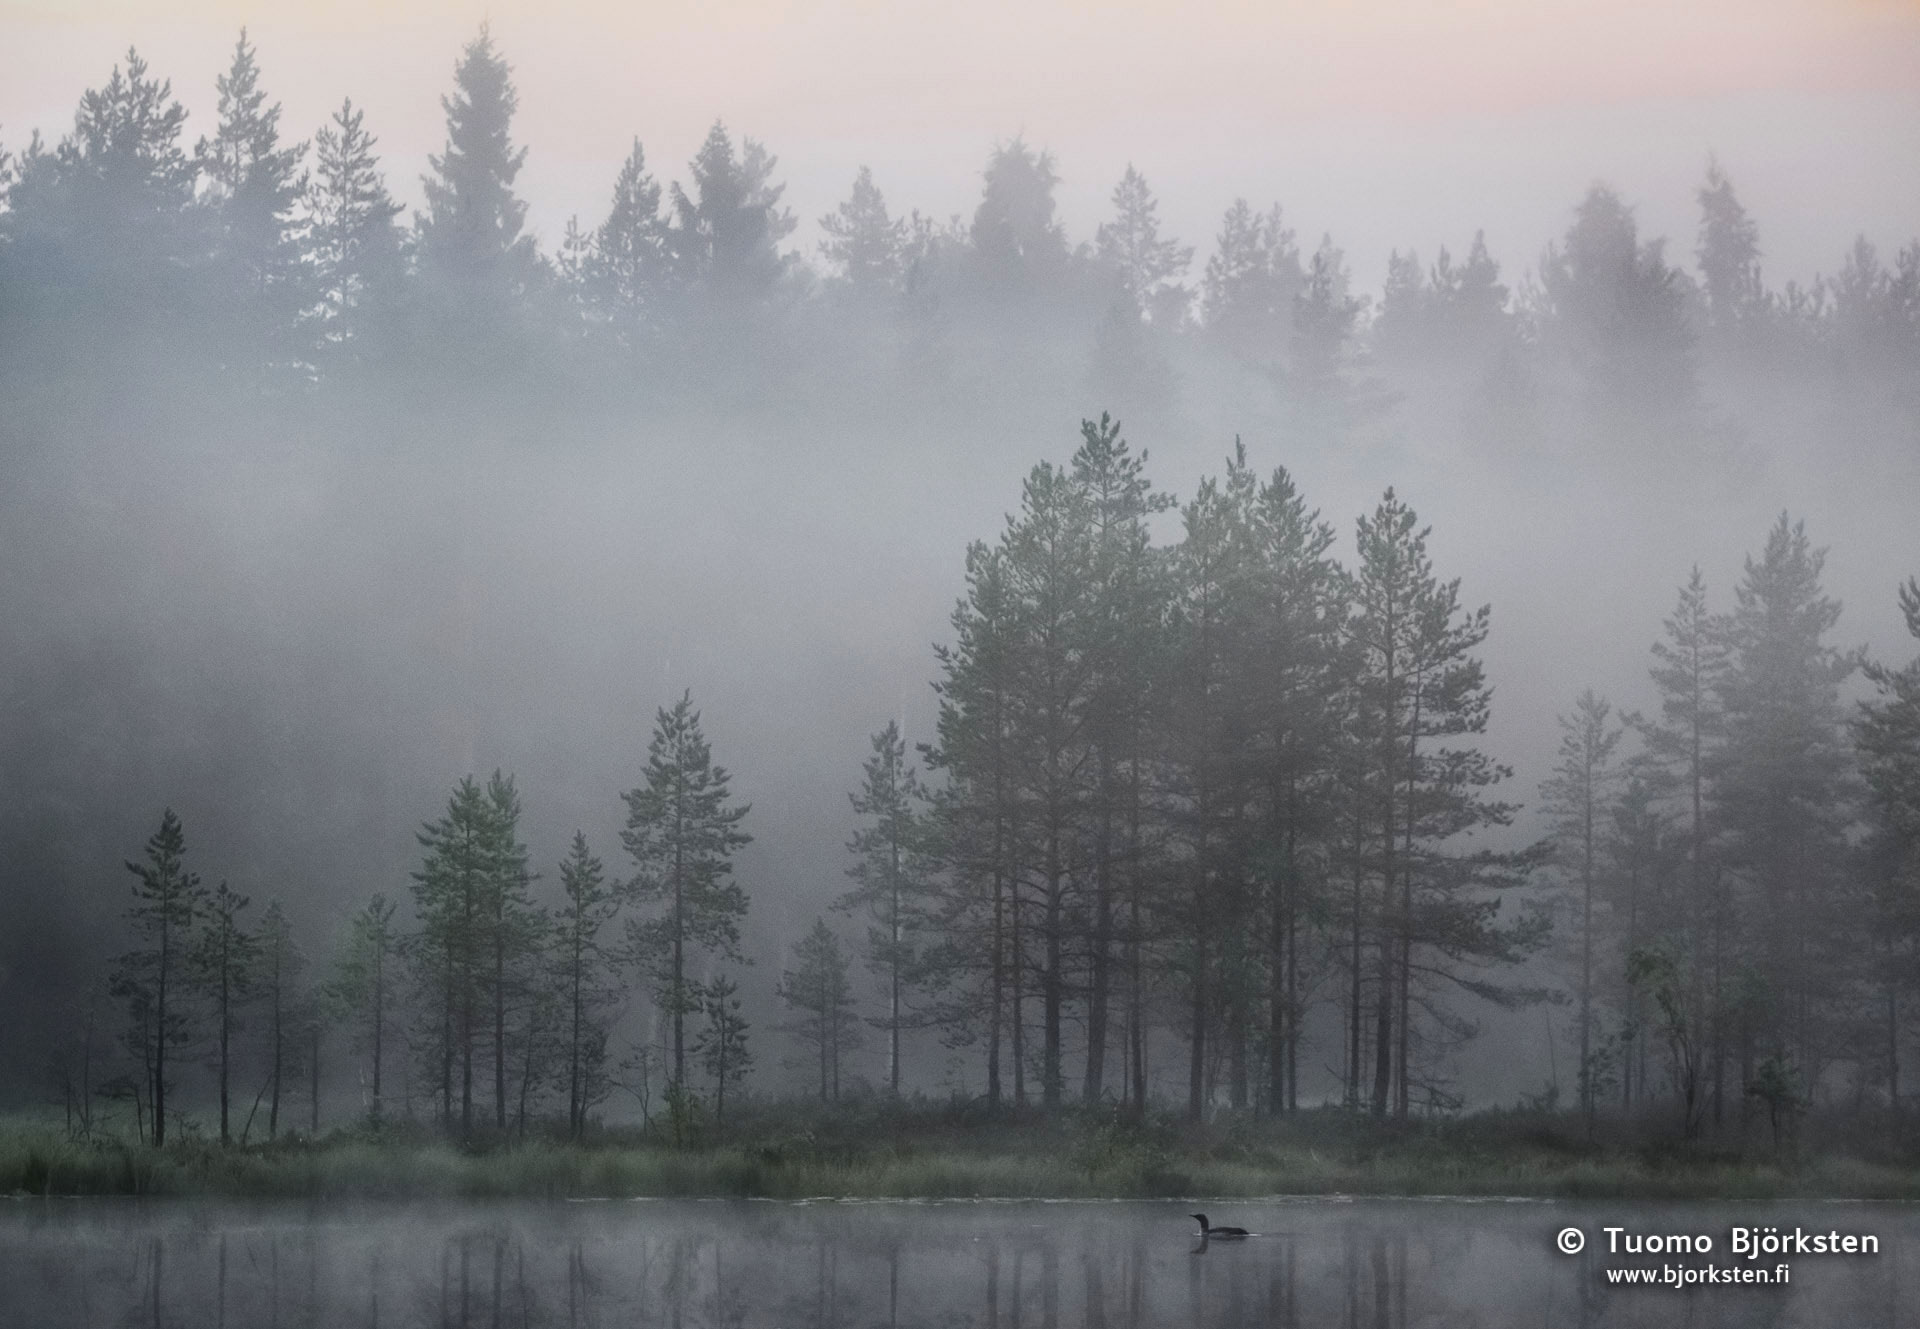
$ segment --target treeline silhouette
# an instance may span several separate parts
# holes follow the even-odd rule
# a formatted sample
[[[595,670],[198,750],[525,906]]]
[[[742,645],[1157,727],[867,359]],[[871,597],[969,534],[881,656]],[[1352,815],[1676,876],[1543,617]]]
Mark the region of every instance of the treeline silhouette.
[[[637,140],[612,182],[605,216],[573,220],[549,253],[526,231],[511,70],[484,30],[460,57],[446,107],[446,141],[424,180],[425,206],[406,224],[382,174],[376,130],[350,100],[306,140],[286,130],[244,31],[218,87],[217,123],[191,143],[186,112],[135,51],[80,102],[71,131],[52,144],[36,135],[0,161],[3,390],[34,418],[106,376],[190,374],[196,400],[316,394],[358,404],[370,390],[441,406],[498,398],[835,403],[899,394],[923,404],[1065,382],[1136,420],[1227,391],[1263,394],[1297,434],[1327,446],[1359,446],[1383,433],[1398,399],[1486,446],[1554,453],[1708,451],[1737,433],[1713,402],[1760,387],[1837,398],[1852,446],[1911,437],[1920,403],[1920,240],[1885,257],[1863,238],[1809,285],[1767,285],[1759,228],[1716,163],[1706,171],[1693,273],[1638,231],[1631,207],[1603,184],[1579,202],[1569,229],[1515,286],[1478,235],[1459,253],[1394,253],[1377,299],[1363,294],[1334,238],[1298,239],[1278,206],[1234,200],[1196,274],[1196,248],[1164,233],[1149,183],[1129,166],[1091,242],[1071,239],[1056,216],[1054,158],[1017,137],[991,150],[973,216],[942,219],[893,206],[863,168],[810,255],[788,244],[796,225],[769,149],[716,123],[680,182],[664,183]]]
[[[1494,795],[1512,773],[1481,749],[1492,697],[1477,651],[1492,623],[1432,567],[1427,530],[1392,490],[1359,521],[1352,567],[1283,467],[1262,478],[1240,453],[1179,508],[1180,538],[1157,545],[1149,523],[1174,505],[1107,418],[1087,424],[1069,462],[1035,466],[1003,534],[966,551],[966,589],[937,658],[940,711],[923,781],[895,723],[880,730],[850,798],[860,819],[839,911],[867,921],[856,949],[882,995],[862,1001],[842,929],[823,917],[793,946],[777,989],[821,1100],[838,1099],[844,1057],[870,1028],[886,1039],[889,1094],[902,1094],[903,1038],[962,1047],[988,1106],[1114,1102],[1139,1115],[1157,1105],[1149,1066],[1183,1065],[1185,1115],[1198,1122],[1218,1107],[1282,1117],[1319,1097],[1380,1118],[1458,1109],[1451,1054],[1476,1032],[1477,1005],[1572,1004],[1579,1110],[1665,1115],[1685,1137],[1767,1115],[1777,1140],[1813,1101],[1900,1104],[1920,932],[1920,658],[1894,670],[1831,644],[1839,607],[1820,587],[1824,554],[1783,514],[1721,611],[1696,569],[1652,650],[1658,714],[1621,716],[1589,689],[1563,719],[1559,762],[1541,791],[1551,833],[1527,849],[1500,847],[1517,806]],[[736,978],[750,894],[731,877],[747,818],[685,697],[659,713],[642,784],[624,794],[630,876],[610,873],[576,832],[552,890],[536,891],[512,778],[459,782],[442,818],[422,828],[410,919],[376,894],[311,980],[277,903],[250,927],[247,899],[185,870],[182,825],[170,811],[147,846],[128,920],[139,942],[113,970],[120,1072],[109,1083],[164,1140],[170,1062],[200,1054],[215,1071],[223,1142],[240,1016],[257,1024],[246,1058],[276,1133],[283,1085],[303,1067],[317,1127],[322,1029],[347,1035],[367,1114],[387,1115],[398,1061],[407,1116],[425,1111],[453,1133],[522,1130],[564,1105],[570,1135],[622,1084],[682,1142],[709,1110],[717,1127],[755,1062]],[[89,1130],[97,1070],[96,1004],[57,1066],[71,1121]],[[1863,666],[1876,695],[1850,707],[1841,686]],[[1920,640],[1920,584],[1909,578],[1899,603]]]

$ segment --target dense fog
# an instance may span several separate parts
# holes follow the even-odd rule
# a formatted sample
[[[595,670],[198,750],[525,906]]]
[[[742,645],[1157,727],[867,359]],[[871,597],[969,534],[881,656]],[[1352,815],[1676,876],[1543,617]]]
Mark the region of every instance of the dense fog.
[[[737,980],[754,1062],[746,1093],[813,1093],[815,1047],[781,979],[818,918],[838,937],[850,974],[847,1088],[887,1086],[889,1021],[900,1032],[902,1092],[977,1094],[1025,1036],[1024,1096],[1079,1097],[1096,967],[1116,966],[1104,1094],[1175,1107],[1351,1101],[1404,1111],[1580,1093],[1579,859],[1541,805],[1580,693],[1662,723],[1650,649],[1696,567],[1715,617],[1733,614],[1773,540],[1844,611],[1801,643],[1837,701],[1804,697],[1822,768],[1784,797],[1815,806],[1796,883],[1817,882],[1822,946],[1888,945],[1888,966],[1815,982],[1804,952],[1771,975],[1784,1015],[1747,1012],[1713,1055],[1749,1076],[1769,1056],[1792,1059],[1816,1096],[1885,1094],[1913,987],[1914,915],[1874,883],[1914,883],[1910,841],[1853,746],[1858,703],[1884,695],[1854,664],[1914,659],[1897,592],[1920,568],[1920,221],[1834,216],[1818,274],[1776,279],[1767,214],[1744,207],[1746,181],[1700,143],[1695,185],[1651,200],[1626,178],[1526,204],[1556,229],[1533,251],[1395,214],[1399,249],[1361,262],[1295,216],[1369,212],[1368,198],[1156,198],[1152,170],[1126,167],[1092,228],[1060,221],[1063,181],[1089,196],[1081,163],[983,126],[964,213],[934,215],[878,172],[804,186],[845,200],[817,219],[790,209],[784,156],[822,157],[766,125],[715,124],[690,163],[657,156],[642,125],[626,161],[603,160],[600,210],[534,237],[520,166],[562,146],[521,135],[511,49],[482,31],[443,86],[408,90],[424,117],[444,92],[445,138],[418,191],[382,160],[383,126],[348,104],[322,126],[289,123],[273,91],[287,52],[234,47],[211,114],[184,112],[167,73],[130,52],[83,91],[70,124],[6,125],[0,168],[0,612],[6,624],[0,735],[0,1093],[19,1104],[71,1098],[81,1042],[95,1086],[152,1059],[153,1030],[127,1032],[133,866],[171,808],[193,873],[249,896],[248,929],[276,902],[305,961],[301,1018],[331,1025],[323,1115],[345,1120],[367,1102],[366,1036],[335,974],[355,917],[376,892],[397,904],[396,936],[424,936],[423,838],[463,778],[513,777],[530,910],[561,910],[562,860],[577,829],[616,883],[648,871],[621,845],[661,715],[688,696],[750,837],[730,865],[747,902],[735,959],[712,947],[692,975]],[[1433,668],[1480,662],[1491,700],[1458,697],[1462,727],[1410,731],[1511,769],[1476,795],[1513,811],[1437,813],[1411,872],[1497,903],[1496,928],[1550,913],[1556,928],[1460,974],[1500,994],[1406,977],[1456,963],[1454,926],[1392,914],[1394,832],[1347,867],[1333,793],[1300,876],[1289,1069],[1267,1083],[1278,979],[1244,955],[1231,982],[1204,941],[1267,928],[1268,852],[1236,828],[1223,852],[1190,812],[1215,758],[1181,755],[1216,722],[1230,747],[1259,726],[1183,672],[1195,617],[1194,500],[1228,476],[1238,443],[1253,486],[1284,468],[1347,571],[1390,486],[1461,615],[1490,605],[1485,634]],[[1066,959],[1032,938],[981,961],[959,898],[980,870],[952,704],[972,542],[1018,541],[1035,528],[1031,469],[1121,437],[1140,468],[1138,577],[1171,587],[1099,646],[1116,677],[1139,667],[1125,751],[1072,730],[1071,861],[1048,888],[1038,852],[1006,860],[1037,911],[1064,900]],[[908,1015],[892,1015],[873,904],[845,911],[864,764],[890,721],[927,786]],[[1625,851],[1616,837],[1588,877],[1603,894],[1586,1034],[1638,1025],[1643,1098],[1679,1093],[1672,1057],[1626,985]],[[593,1110],[631,1116],[637,1099],[609,1086],[639,1046],[670,1062],[654,937],[608,966]],[[395,977],[387,1110],[446,1109],[431,974]],[[1125,889],[1146,900],[1152,936],[1095,928],[1094,809],[1121,768],[1138,812]],[[1731,764],[1713,790],[1722,923],[1756,914],[1768,886]],[[1647,889],[1677,900],[1702,860],[1668,759]],[[210,999],[198,984],[168,1072],[190,1111],[211,1101]],[[269,1027],[256,986],[235,1026],[235,1096],[253,1101]],[[1344,969],[1349,921],[1369,984],[1404,944],[1399,1033]],[[568,1076],[526,1056],[524,1105],[566,1110]],[[1647,739],[1631,725],[1611,751],[1620,794]],[[1381,771],[1457,797],[1465,776]],[[1125,1021],[1117,975],[1149,946]],[[1267,175],[1257,141],[1231,149],[1249,178]],[[1216,1049],[1189,1063],[1196,1017]],[[1376,1082],[1376,1037],[1401,1049]],[[1835,147],[1905,171],[1893,152]]]

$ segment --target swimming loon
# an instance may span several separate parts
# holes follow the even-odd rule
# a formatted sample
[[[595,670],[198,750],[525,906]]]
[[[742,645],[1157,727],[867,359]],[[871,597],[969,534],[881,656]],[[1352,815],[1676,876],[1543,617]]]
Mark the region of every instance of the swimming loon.
[[[1206,1215],[1197,1213],[1190,1215],[1199,1222],[1201,1236],[1216,1239],[1234,1239],[1245,1238],[1250,1235],[1246,1228],[1227,1226],[1214,1227],[1209,1225]]]

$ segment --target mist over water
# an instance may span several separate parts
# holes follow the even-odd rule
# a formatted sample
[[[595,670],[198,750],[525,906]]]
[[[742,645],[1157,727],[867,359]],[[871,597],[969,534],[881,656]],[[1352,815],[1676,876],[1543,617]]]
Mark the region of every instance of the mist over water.
[[[408,1209],[22,1201],[0,1210],[0,1312],[9,1322],[63,1329],[113,1325],[325,1324],[331,1326],[590,1326],[603,1324],[786,1326],[1004,1326],[1221,1329],[1464,1323],[1495,1329],[1641,1326],[1847,1325],[1889,1329],[1903,1321],[1920,1223],[1906,1208],[1863,1205],[1684,1206],[1635,1204],[1306,1200],[1207,1206],[1257,1234],[1242,1242],[1195,1242],[1190,1200],[1155,1203],[813,1203],[624,1201]],[[1696,1289],[1609,1286],[1603,1269],[1741,1264],[1724,1254],[1729,1223],[1876,1233],[1878,1256],[1793,1258],[1787,1285]],[[1603,1254],[1603,1224],[1640,1232],[1713,1234],[1718,1255],[1667,1259]],[[1553,1232],[1570,1224],[1591,1232],[1587,1252],[1569,1258],[1553,1250]]]

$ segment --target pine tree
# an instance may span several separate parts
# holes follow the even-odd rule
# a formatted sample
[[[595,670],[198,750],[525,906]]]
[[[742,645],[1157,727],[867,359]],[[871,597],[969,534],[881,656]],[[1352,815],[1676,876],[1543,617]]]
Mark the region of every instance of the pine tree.
[[[1705,581],[1696,565],[1664,625],[1665,639],[1653,645],[1652,679],[1662,699],[1659,720],[1635,719],[1651,757],[1682,804],[1681,819],[1686,847],[1686,872],[1675,962],[1695,984],[1675,997],[1685,1005],[1680,1014],[1702,1043],[1712,1111],[1717,1122],[1724,1111],[1725,1003],[1734,920],[1717,857],[1709,772],[1725,733],[1721,693],[1729,658],[1723,625],[1710,609]]]
[[[1171,304],[1161,292],[1173,289],[1192,260],[1193,250],[1159,234],[1158,204],[1144,178],[1130,164],[1111,197],[1114,219],[1099,226],[1096,235],[1096,258],[1114,274],[1124,305],[1150,317],[1155,308],[1167,309]]]
[[[441,100],[447,116],[447,140],[442,152],[429,158],[431,172],[423,181],[428,208],[416,221],[418,269],[423,289],[444,325],[434,332],[458,338],[469,354],[490,340],[498,347],[505,344],[517,311],[541,275],[532,237],[523,233],[527,204],[513,193],[513,183],[525,161],[526,149],[513,146],[510,123],[518,105],[510,68],[494,47],[486,25],[466,47],[455,71],[455,93]],[[483,354],[478,364],[492,364],[494,356]]]
[[[1542,788],[1542,806],[1551,820],[1550,837],[1561,863],[1577,882],[1576,927],[1579,949],[1578,1026],[1580,1108],[1591,1133],[1599,1093],[1594,1032],[1595,909],[1601,866],[1606,851],[1606,813],[1619,777],[1613,758],[1623,733],[1610,704],[1587,689],[1577,698],[1573,711],[1558,718],[1562,735],[1556,766]]]
[[[377,893],[350,920],[347,940],[338,960],[330,992],[333,1001],[351,1028],[355,1043],[369,1053],[368,1122],[377,1127],[386,1120],[383,1081],[387,1032],[396,998],[396,981],[402,940],[394,923],[396,904]]]
[[[658,909],[652,917],[627,922],[627,934],[633,953],[653,980],[656,1005],[672,1022],[673,1088],[687,1091],[685,1017],[700,1010],[701,996],[688,971],[702,954],[739,961],[739,925],[747,911],[747,896],[732,878],[731,856],[752,839],[738,828],[750,808],[729,803],[730,774],[714,762],[688,693],[669,710],[658,711],[643,784],[623,794],[630,813],[621,839],[638,869],[630,887],[637,902]]]
[[[1150,546],[1150,519],[1172,507],[1172,497],[1157,492],[1146,477],[1146,454],[1135,455],[1121,435],[1120,424],[1103,414],[1100,421],[1082,420],[1080,445],[1069,464],[1088,525],[1088,608],[1079,649],[1090,673],[1084,727],[1091,778],[1085,815],[1091,862],[1081,873],[1087,878],[1087,1057],[1081,1097],[1090,1104],[1102,1100],[1118,959],[1126,968],[1127,1063],[1136,1064],[1141,1052],[1134,1035],[1144,1038],[1144,993],[1139,982],[1140,933],[1144,925],[1145,822],[1151,757],[1149,731],[1167,586],[1163,565]]]
[[[260,85],[256,53],[242,28],[229,68],[216,81],[219,120],[214,136],[200,139],[196,151],[215,227],[212,275],[215,285],[218,325],[231,334],[226,349],[229,360],[246,358],[258,369],[283,368],[304,350],[301,331],[310,298],[303,223],[297,218],[298,205],[309,184],[300,164],[306,152],[305,142],[282,146],[279,135],[280,104],[269,104]]]
[[[1343,253],[1325,236],[1309,262],[1299,292],[1294,296],[1285,380],[1297,426],[1309,436],[1335,446],[1349,446],[1361,440],[1361,431],[1390,407],[1393,400],[1379,384],[1359,371],[1358,324],[1367,307],[1367,299],[1350,294]]]
[[[62,373],[99,373],[92,357],[104,355],[115,374],[127,374],[126,350],[148,353],[177,344],[181,320],[195,314],[207,249],[203,212],[195,206],[196,162],[180,143],[188,112],[131,48],[103,86],[82,95],[71,131],[49,150],[36,134],[18,160],[0,219],[13,321],[30,314],[32,336],[10,338],[10,354],[24,358],[39,349]]]
[[[1500,280],[1500,268],[1486,247],[1484,233],[1477,230],[1465,262],[1455,267],[1444,247],[1432,271],[1432,285],[1439,308],[1439,317],[1449,342],[1483,357],[1510,344],[1515,336],[1514,320],[1509,305],[1509,290]]]
[[[662,332],[674,280],[672,237],[661,211],[661,188],[648,171],[642,146],[636,137],[615,182],[613,198],[608,215],[593,235],[590,254],[584,265],[584,281],[590,306],[606,319],[630,348],[644,345]]]
[[[252,992],[259,955],[258,939],[243,928],[240,918],[251,902],[222,881],[206,904],[202,931],[194,943],[191,960],[195,988],[212,1004],[216,1030],[215,1060],[220,1110],[220,1138],[223,1145],[231,1143],[230,1098],[232,1035],[238,1030],[240,1009]]]
[[[926,797],[914,768],[907,763],[905,742],[895,721],[871,738],[873,754],[865,763],[862,790],[849,795],[855,814],[871,821],[857,829],[846,847],[856,860],[847,873],[858,884],[837,902],[838,909],[864,911],[873,921],[867,940],[868,965],[885,982],[887,1015],[873,1022],[888,1035],[888,1089],[896,1098],[900,1094],[901,1032],[908,1022],[906,1003],[909,989],[918,981],[923,935],[926,931],[927,849],[923,820]]]
[[[369,318],[382,301],[394,298],[402,273],[401,235],[394,221],[403,209],[389,196],[374,153],[378,140],[364,128],[364,112],[347,99],[314,138],[315,167],[306,195],[307,231],[313,254],[324,342],[337,347],[349,345],[365,335]]]
[[[1008,788],[1022,832],[1014,855],[1025,871],[1016,873],[1010,895],[1016,1028],[1021,1024],[1019,971],[1030,966],[1041,1004],[1040,1079],[1043,1105],[1056,1108],[1063,1098],[1066,1005],[1073,989],[1073,911],[1081,885],[1076,860],[1088,789],[1083,724],[1093,682],[1093,662],[1084,652],[1094,610],[1091,600],[1092,542],[1084,491],[1068,469],[1044,462],[1031,471],[1023,487],[1021,509],[1001,540],[1012,633],[1007,704],[1012,756]],[[1027,917],[1023,886],[1031,884],[1032,920]]]
[[[1618,791],[1607,811],[1607,875],[1611,882],[1610,901],[1619,932],[1620,952],[1627,962],[1652,941],[1672,957],[1705,954],[1692,949],[1684,867],[1687,844],[1670,809],[1671,779],[1651,754],[1643,750],[1623,763]],[[1647,1018],[1639,987],[1628,981],[1624,966],[1618,973],[1623,1008],[1621,1082],[1622,1108],[1631,1114],[1637,1097],[1649,1098]],[[1622,716],[1622,723],[1638,728],[1638,716]],[[1703,1015],[1695,1020],[1696,1028],[1706,1033],[1708,1024]],[[1687,1011],[1700,1012],[1700,1001],[1686,1002]]]
[[[750,1026],[744,1017],[737,984],[725,976],[717,976],[698,991],[699,1007],[706,1022],[697,1037],[695,1047],[703,1069],[715,1087],[715,1127],[724,1132],[724,1113],[728,1090],[739,1086],[752,1067],[752,1056],[747,1043]]]
[[[874,183],[869,167],[860,167],[848,199],[819,221],[825,237],[818,248],[847,292],[859,300],[871,301],[897,292],[904,276],[907,245],[907,219],[890,217],[882,193]]]
[[[1243,985],[1247,955],[1239,922],[1250,914],[1253,903],[1244,846],[1250,736],[1234,674],[1235,663],[1247,657],[1244,638],[1252,556],[1244,490],[1231,475],[1226,487],[1210,477],[1202,481],[1194,497],[1182,510],[1183,538],[1172,554],[1175,591],[1170,617],[1171,652],[1163,784],[1169,827],[1181,848],[1183,880],[1162,911],[1176,954],[1173,965],[1188,1010],[1188,1117],[1201,1121],[1209,1098],[1212,1044],[1221,1039],[1217,1015],[1243,1012],[1249,996]],[[1238,1019],[1223,1041],[1232,1054],[1240,1031]]]
[[[509,1014],[522,1016],[522,1026],[515,1031],[523,1050],[529,1046],[528,1021],[532,1019],[540,982],[537,967],[544,950],[547,919],[529,896],[531,880],[527,847],[517,839],[520,804],[513,778],[496,770],[487,784],[483,849],[486,876],[482,925],[488,973],[485,981],[492,1003],[495,1128],[504,1132],[508,1125],[508,1087],[510,1056]]]
[[[771,182],[776,161],[755,139],[745,139],[738,157],[723,123],[716,122],[689,167],[693,188],[690,194],[676,183],[672,188],[673,221],[669,238],[680,277],[703,293],[708,313],[727,312],[734,316],[771,295],[788,268],[790,256],[781,252],[778,245],[797,225],[795,217],[778,204],[785,187]]]
[[[1781,1057],[1814,1085],[1840,1039],[1843,1002],[1856,953],[1846,935],[1851,913],[1848,835],[1853,789],[1840,686],[1857,664],[1823,640],[1837,623],[1841,607],[1819,585],[1825,557],[1783,513],[1770,532],[1760,558],[1748,558],[1727,627],[1731,661],[1719,687],[1727,735],[1711,767],[1717,815],[1725,832],[1727,861],[1749,893],[1741,912],[1754,928],[1746,958],[1756,980],[1755,998],[1744,1013],[1741,1043],[1742,1081],[1751,1079],[1758,1058]]]
[[[1430,286],[1417,253],[1410,251],[1404,256],[1396,249],[1388,255],[1387,276],[1379,306],[1370,331],[1372,349],[1384,360],[1401,366],[1420,363],[1431,352],[1437,320],[1437,296]]]
[[[1381,358],[1407,368],[1432,367],[1455,373],[1484,371],[1499,352],[1511,349],[1516,335],[1505,286],[1499,279],[1499,267],[1486,248],[1483,233],[1477,232],[1465,262],[1457,263],[1443,245],[1430,269],[1423,270],[1417,254],[1390,254],[1386,286],[1370,331],[1369,343]]]
[[[1886,1009],[1885,1054],[1889,1104],[1898,1112],[1901,1098],[1902,992],[1913,988],[1913,960],[1920,943],[1920,660],[1920,656],[1898,670],[1872,662],[1864,669],[1879,695],[1862,703],[1853,723],[1853,734],[1869,796],[1870,820],[1869,861],[1874,889],[1875,925],[1885,949],[1880,976]],[[1920,640],[1920,581],[1910,577],[1897,591],[1908,634]]]
[[[120,957],[112,978],[112,993],[127,1005],[130,1018],[129,1047],[140,1058],[152,1113],[152,1142],[156,1148],[166,1144],[168,1053],[191,1045],[197,1031],[183,993],[194,932],[208,908],[207,894],[198,877],[184,867],[185,841],[180,819],[169,809],[165,809],[159,829],[147,841],[144,862],[125,864],[137,880],[127,915],[138,945]]]
[[[1600,423],[1662,434],[1693,423],[1699,405],[1693,334],[1687,316],[1687,290],[1683,275],[1666,263],[1661,240],[1640,242],[1632,211],[1611,189],[1596,185],[1578,207],[1574,223],[1560,246],[1550,246],[1540,264],[1543,346],[1572,374]]]
[[[994,148],[984,173],[983,195],[970,224],[969,245],[984,292],[994,300],[1028,300],[1056,290],[1065,273],[1069,256],[1065,233],[1055,216],[1058,176],[1051,153],[1031,149],[1020,136]]]
[[[1244,199],[1236,199],[1223,219],[1214,254],[1207,262],[1202,287],[1201,318],[1207,331],[1241,358],[1272,363],[1281,357],[1292,320],[1294,301],[1304,278],[1293,230],[1285,227],[1277,203],[1265,213],[1255,213]]]
[[[821,1102],[838,1102],[842,1056],[859,1045],[860,1029],[845,955],[838,938],[822,919],[817,919],[812,929],[792,947],[793,967],[782,974],[777,993],[784,1004],[799,1016],[789,1030],[818,1053],[819,1095]]]
[[[454,1126],[454,1072],[459,1068],[459,1128],[462,1136],[471,1136],[475,1048],[478,1035],[489,893],[493,883],[493,828],[485,791],[469,776],[455,786],[443,817],[422,827],[417,838],[424,852],[422,867],[411,875],[420,931],[409,948],[423,998],[419,1012],[433,1023],[427,1043],[436,1050],[442,1126],[451,1131]]]
[[[298,982],[306,967],[306,958],[292,935],[292,929],[278,900],[270,902],[262,918],[259,935],[259,978],[261,999],[266,1008],[269,1106],[268,1130],[270,1139],[276,1139],[286,1078],[300,1069],[304,995]]]
[[[1717,160],[1710,156],[1705,183],[1697,193],[1701,216],[1697,253],[1710,328],[1722,339],[1740,336],[1751,337],[1769,310],[1770,300],[1760,277],[1758,229],[1740,202]]]
[[[1813,314],[1827,313],[1824,324],[1837,374],[1846,390],[1865,404],[1893,406],[1902,438],[1911,437],[1911,421],[1920,415],[1920,398],[1910,389],[1915,379],[1912,367],[1920,361],[1920,240],[1899,249],[1891,265],[1882,261],[1874,245],[1861,235],[1849,249],[1838,274],[1820,284],[1817,293],[1823,302]],[[1830,312],[1823,304],[1831,296]]]
[[[576,1140],[584,1135],[588,1111],[604,1095],[606,1083],[604,1063],[607,1035],[603,1015],[619,995],[611,980],[612,955],[600,936],[618,913],[622,903],[617,884],[607,881],[601,861],[590,853],[584,834],[577,830],[560,870],[562,901],[555,928],[557,976],[565,1005],[569,1118],[569,1132]]]
[[[1010,1047],[1015,1101],[1025,1103],[1024,1026],[1019,1014],[1024,969],[1020,960],[1018,848],[1022,822],[1015,794],[1012,697],[1016,645],[1013,604],[1003,551],[975,541],[966,553],[966,592],[950,616],[955,642],[934,648],[942,677],[933,685],[940,698],[936,743],[926,751],[929,768],[944,771],[946,782],[935,804],[937,836],[949,894],[941,916],[949,934],[940,981],[961,991],[947,1022],[969,1032],[984,1025],[987,1100],[996,1109],[1004,1100],[1003,1051]]]
[[[1485,732],[1492,696],[1475,651],[1489,631],[1490,609],[1461,610],[1457,582],[1439,582],[1425,548],[1429,532],[1390,488],[1372,515],[1359,521],[1351,630],[1358,661],[1355,731],[1359,749],[1359,808],[1378,883],[1371,1112],[1406,1117],[1412,1099],[1414,984],[1445,981],[1493,1001],[1510,1003],[1536,994],[1472,976],[1473,971],[1516,961],[1545,939],[1546,921],[1536,910],[1503,924],[1498,917],[1501,890],[1514,883],[1513,864],[1490,851],[1443,851],[1459,837],[1509,821],[1513,810],[1482,792],[1510,773],[1475,747],[1437,746],[1431,740],[1468,737]],[[1446,1008],[1423,992],[1420,1003],[1444,1031]]]
[[[1265,895],[1268,1044],[1266,1100],[1271,1113],[1292,1112],[1298,1101],[1298,1060],[1307,990],[1301,937],[1328,908],[1325,877],[1337,814],[1334,780],[1345,707],[1347,588],[1345,574],[1330,555],[1335,533],[1306,503],[1285,468],[1277,468],[1249,503],[1250,566],[1246,602],[1248,625],[1241,642],[1249,656],[1234,666],[1244,698],[1239,707],[1248,720],[1256,806],[1249,860]],[[1236,443],[1232,472],[1246,472],[1245,453]],[[1242,492],[1251,489],[1251,474],[1235,482]]]

